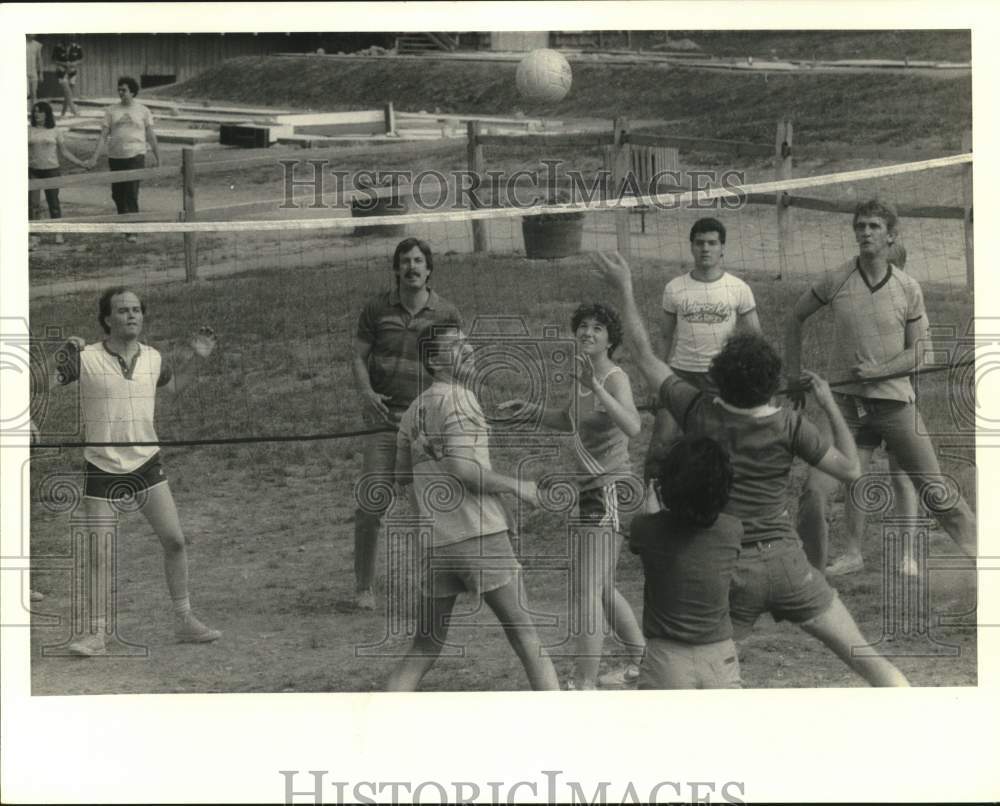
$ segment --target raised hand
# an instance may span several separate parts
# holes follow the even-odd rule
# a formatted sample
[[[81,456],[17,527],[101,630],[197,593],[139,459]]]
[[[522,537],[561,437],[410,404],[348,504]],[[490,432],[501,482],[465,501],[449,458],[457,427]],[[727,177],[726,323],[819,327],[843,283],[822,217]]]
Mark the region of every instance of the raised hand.
[[[814,396],[819,404],[824,408],[836,405],[832,395],[831,389],[827,381],[814,372],[807,370],[803,370],[800,379],[801,384],[809,390]]]
[[[217,338],[211,327],[203,326],[190,338],[189,345],[192,349],[200,358],[208,358],[217,346]]]
[[[801,376],[794,381],[790,381],[785,395],[791,403],[794,410],[798,411],[804,408],[806,403],[806,394],[808,387],[803,376]]]
[[[571,374],[583,388],[592,391],[599,385],[595,377],[593,362],[590,356],[583,354],[576,356],[576,370]]]
[[[623,286],[631,277],[631,270],[626,260],[617,252],[593,252],[592,255],[594,264],[598,271],[604,279],[618,286]]]

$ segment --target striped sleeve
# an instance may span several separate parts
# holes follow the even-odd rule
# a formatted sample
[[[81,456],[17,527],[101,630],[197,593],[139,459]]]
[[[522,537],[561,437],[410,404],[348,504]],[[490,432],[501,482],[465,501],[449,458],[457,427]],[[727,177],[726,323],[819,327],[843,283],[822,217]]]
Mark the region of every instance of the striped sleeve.
[[[378,301],[372,300],[365,305],[360,314],[356,334],[358,339],[365,342],[370,345],[374,344],[377,337],[377,317]]]

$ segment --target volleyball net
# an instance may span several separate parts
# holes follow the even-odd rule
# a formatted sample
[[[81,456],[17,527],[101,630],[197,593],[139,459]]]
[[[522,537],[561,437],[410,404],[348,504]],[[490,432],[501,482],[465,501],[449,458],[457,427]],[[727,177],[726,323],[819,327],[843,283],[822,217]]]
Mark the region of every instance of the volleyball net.
[[[472,192],[463,172],[430,172],[344,194],[318,195],[306,165],[285,194],[217,213],[220,220],[184,221],[31,222],[30,231],[44,242],[29,258],[32,334],[41,344],[32,354],[32,377],[49,376],[55,345],[70,334],[97,341],[97,299],[104,288],[123,284],[138,294],[148,306],[143,338],[170,358],[201,325],[213,327],[220,345],[209,361],[197,363],[197,381],[176,400],[166,396],[158,403],[158,433],[164,444],[329,440],[356,437],[373,429],[361,419],[350,365],[359,314],[368,298],[394,287],[392,253],[402,237],[420,237],[433,249],[432,287],[460,309],[482,370],[481,396],[488,415],[502,400],[522,396],[556,405],[569,398],[574,349],[569,317],[581,302],[619,302],[594,269],[590,252],[626,249],[640,308],[655,345],[659,342],[664,284],[692,267],[688,230],[698,218],[715,217],[727,227],[724,268],[752,286],[764,334],[781,350],[785,325],[796,300],[818,277],[858,255],[850,214],[857,202],[876,196],[898,207],[906,272],[919,281],[935,336],[955,344],[938,351],[939,367],[920,382],[921,401],[942,411],[934,427],[942,430],[957,376],[967,398],[973,373],[953,370],[972,363],[964,344],[973,314],[968,274],[967,187],[971,154],[771,182],[763,169],[723,174],[689,169],[636,193],[601,187],[598,161],[577,159],[552,180],[550,165],[511,180],[512,170]],[[77,444],[80,440],[76,397],[48,391],[31,406],[45,445]],[[850,372],[832,353],[833,322],[822,312],[807,326],[802,363],[836,382]],[[615,355],[630,373],[640,404],[650,401],[625,349]],[[58,248],[45,244],[57,232],[66,239]],[[222,220],[235,214],[255,215],[255,220]],[[208,207],[198,217],[212,219]]]

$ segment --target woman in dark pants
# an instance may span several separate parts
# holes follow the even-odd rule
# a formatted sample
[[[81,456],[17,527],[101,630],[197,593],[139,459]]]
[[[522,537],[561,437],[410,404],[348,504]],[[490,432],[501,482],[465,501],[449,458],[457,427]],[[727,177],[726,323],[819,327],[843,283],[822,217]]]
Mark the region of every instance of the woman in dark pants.
[[[109,169],[113,171],[124,171],[145,168],[147,143],[154,159],[151,168],[159,165],[158,143],[153,128],[153,118],[149,109],[135,100],[139,87],[134,78],[124,76],[119,78],[117,87],[120,103],[111,106],[106,109],[97,147],[89,162],[90,167],[96,165],[97,159],[107,141]],[[139,180],[112,183],[112,196],[119,214],[138,213]],[[132,243],[136,240],[135,234],[127,234],[126,239]]]
[[[76,157],[65,145],[65,131],[56,127],[53,110],[47,102],[36,102],[32,108],[31,125],[28,130],[29,160],[29,179],[39,179],[61,176],[60,155],[66,160],[80,167],[87,167],[86,163]],[[51,219],[61,218],[61,211],[58,188],[49,188],[44,191]],[[40,217],[41,190],[29,191],[29,219],[34,220]],[[63,237],[61,233],[55,236],[55,243],[63,243]],[[33,237],[30,243],[32,247],[38,243]]]

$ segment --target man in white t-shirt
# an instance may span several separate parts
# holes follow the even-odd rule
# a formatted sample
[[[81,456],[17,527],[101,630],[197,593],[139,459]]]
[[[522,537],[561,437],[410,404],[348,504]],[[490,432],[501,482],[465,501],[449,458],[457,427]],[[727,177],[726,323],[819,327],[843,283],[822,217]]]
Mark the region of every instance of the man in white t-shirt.
[[[208,357],[215,347],[215,335],[205,327],[190,340],[190,354],[172,371],[156,349],[139,341],[146,307],[135,294],[122,286],[108,289],[99,300],[99,320],[106,337],[88,346],[80,337],[71,337],[57,354],[55,383],[61,386],[76,382],[80,385],[81,410],[86,440],[83,510],[88,519],[117,518],[125,503],[140,510],[156,533],[163,549],[167,584],[175,617],[175,635],[180,642],[203,643],[216,641],[222,633],[203,624],[192,614],[188,588],[187,544],[156,444],[158,440],[154,427],[155,396],[161,386],[178,392],[190,378],[184,367],[193,356]],[[107,625],[104,614],[98,614],[84,636],[68,645],[71,652],[84,656],[102,655],[106,650]],[[99,547],[95,560],[88,551],[87,571],[94,586],[104,577],[103,566],[111,561]]]
[[[675,374],[702,391],[713,389],[708,372],[712,360],[721,350],[727,338],[739,328],[760,332],[754,295],[748,284],[725,271],[723,264],[726,236],[725,226],[715,218],[701,218],[690,229],[689,239],[694,268],[689,272],[674,278],[666,284],[662,300],[664,356]],[[680,430],[667,409],[658,408],[644,472],[646,482],[654,476],[660,460],[680,436]]]

